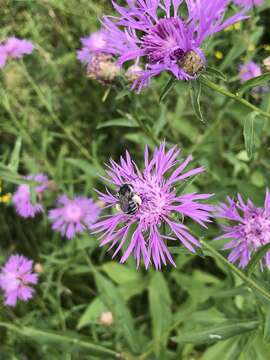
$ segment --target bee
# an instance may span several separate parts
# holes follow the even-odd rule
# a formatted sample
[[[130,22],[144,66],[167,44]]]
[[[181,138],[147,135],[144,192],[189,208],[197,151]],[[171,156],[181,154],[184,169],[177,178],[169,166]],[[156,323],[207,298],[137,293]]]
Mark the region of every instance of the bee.
[[[201,58],[197,53],[192,50],[191,50],[189,51],[188,51],[184,54],[179,62],[179,64],[186,73],[192,76],[197,75],[199,72],[203,70],[204,66],[204,64]]]
[[[137,211],[142,202],[141,198],[134,192],[134,187],[130,184],[124,183],[120,188],[117,194],[117,196],[119,200],[119,204],[115,207],[119,210],[121,210],[126,214],[130,215],[134,215]]]

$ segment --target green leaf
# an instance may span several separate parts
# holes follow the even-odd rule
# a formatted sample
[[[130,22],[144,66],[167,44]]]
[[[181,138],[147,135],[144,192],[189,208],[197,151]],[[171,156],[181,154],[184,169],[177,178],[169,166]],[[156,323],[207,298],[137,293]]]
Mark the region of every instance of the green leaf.
[[[77,327],[78,330],[92,323],[99,318],[102,312],[106,310],[106,307],[99,297],[97,297],[90,303],[83,314],[79,320]]]
[[[257,113],[255,112],[251,112],[244,120],[244,124],[243,133],[245,144],[245,148],[249,158],[250,159],[252,158],[254,145],[254,122],[257,115]]]
[[[176,83],[176,79],[172,76],[169,80],[167,84],[165,86],[160,95],[159,99],[159,103],[160,103],[165,100],[171,90],[172,90]]]
[[[262,246],[253,256],[246,269],[246,272],[248,276],[251,276],[255,270],[257,266],[261,260],[266,254],[270,249],[270,244],[265,244],[267,245]]]
[[[269,343],[270,341],[270,307],[269,305],[265,307],[266,314],[265,315],[264,327],[263,334],[263,338],[266,343]]]
[[[112,350],[106,348],[102,346],[94,344],[88,341],[88,338],[86,338],[79,336],[75,333],[70,334],[61,332],[55,332],[47,330],[41,330],[30,327],[23,326],[19,327],[13,324],[0,322],[0,326],[4,327],[18,334],[23,337],[29,338],[38,342],[42,344],[52,344],[57,347],[64,347],[65,349],[68,347],[72,350],[78,349],[81,350],[87,350],[88,354],[98,355],[105,359],[110,358],[119,358],[120,354]]]
[[[107,275],[108,276],[119,285],[135,281],[140,281],[140,276],[138,272],[122,264],[121,264],[114,262],[109,262],[102,265],[102,269]]]
[[[201,91],[202,87],[201,88],[201,83],[199,80],[195,80],[190,82],[191,86],[191,98],[192,106],[196,116],[200,121],[204,122],[200,104]]]
[[[269,72],[253,78],[243,83],[238,92],[242,95],[248,90],[257,86],[261,86],[270,81],[270,72]]]
[[[217,325],[203,329],[199,330],[195,330],[187,332],[172,338],[172,340],[179,344],[195,344],[197,345],[202,344],[206,344],[224,340],[229,338],[235,336],[248,332],[255,330],[258,327],[259,323],[258,321],[245,321],[239,320],[237,321],[229,321],[222,323],[224,324]]]
[[[120,330],[133,352],[140,353],[140,346],[138,340],[138,335],[135,329],[133,321],[131,314],[120,293],[117,287],[108,279],[101,274],[96,271],[94,274],[97,287],[102,301],[108,308],[113,314]]]
[[[139,127],[137,123],[133,120],[130,117],[129,119],[125,118],[115,118],[117,119],[107,121],[102,123],[97,126],[97,129],[99,129],[107,127],[124,127],[135,128]]]
[[[153,336],[155,353],[157,358],[162,357],[162,351],[165,351],[166,345],[169,335],[168,329],[171,323],[172,314],[171,313],[171,300],[168,286],[161,272],[155,272],[152,276],[150,281],[149,288],[149,296],[150,310],[152,322],[152,332]]]
[[[89,174],[91,176],[96,177],[97,175],[97,168],[93,165],[87,161],[82,159],[76,158],[68,158],[67,157],[66,162],[78,168],[84,172],[85,174]]]
[[[220,342],[218,342],[212,346],[208,348],[200,359],[201,360],[215,360],[219,359],[226,360],[239,360],[239,357],[245,348],[248,340],[248,336],[244,335],[242,337],[236,336],[238,337],[234,338]]]
[[[222,80],[226,82],[227,80],[227,78],[225,74],[219,70],[215,68],[207,66],[206,73],[205,71],[206,75]]]
[[[11,171],[16,173],[18,170],[19,163],[20,159],[20,154],[22,142],[22,138],[20,137],[18,137],[15,144],[14,148],[11,155],[10,161],[8,165],[8,167]]]

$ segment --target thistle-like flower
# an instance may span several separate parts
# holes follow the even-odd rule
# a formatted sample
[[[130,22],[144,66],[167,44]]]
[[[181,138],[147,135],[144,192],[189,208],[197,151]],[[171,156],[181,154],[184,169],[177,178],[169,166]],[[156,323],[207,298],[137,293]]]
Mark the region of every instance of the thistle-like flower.
[[[16,304],[18,299],[23,301],[27,301],[33,297],[34,289],[30,286],[33,284],[37,284],[38,280],[38,275],[32,272],[33,261],[29,260],[21,255],[12,255],[2,269],[0,275],[0,288],[4,291],[5,297],[5,304],[14,307]]]
[[[218,218],[223,218],[234,223],[231,225],[223,225],[222,227],[224,232],[225,233],[218,238],[231,239],[223,248],[232,250],[227,260],[233,263],[239,263],[239,268],[245,268],[252,258],[252,254],[262,246],[270,242],[270,195],[268,189],[266,192],[264,207],[255,207],[251,200],[248,199],[247,203],[244,202],[240,194],[238,194],[238,199],[236,201],[228,197],[227,202],[229,204],[222,203],[218,206],[216,216]],[[270,270],[270,251],[268,251],[264,259],[264,263]]]
[[[192,159],[192,155],[182,162],[176,159],[181,151],[175,146],[166,152],[164,142],[154,152],[152,160],[149,156],[148,147],[145,148],[144,157],[144,170],[141,172],[127,151],[125,158],[121,157],[119,165],[111,159],[107,172],[109,182],[117,188],[118,193],[112,194],[108,189],[106,194],[100,193],[100,198],[108,207],[125,209],[119,198],[127,191],[132,191],[126,202],[128,207],[124,210],[100,220],[91,228],[97,233],[101,233],[101,247],[110,243],[110,249],[116,247],[113,258],[124,248],[120,262],[124,263],[133,252],[138,267],[142,258],[147,269],[152,262],[157,270],[168,262],[175,265],[174,261],[167,246],[167,241],[180,242],[190,251],[194,252],[196,247],[200,246],[199,242],[189,231],[183,222],[186,216],[205,227],[210,220],[211,206],[197,201],[207,199],[212,195],[194,193],[178,195],[176,187],[182,184],[187,179],[204,171],[202,167],[196,168],[182,173]],[[163,230],[167,227],[168,231]]]
[[[100,212],[100,208],[92,201],[92,199],[80,196],[73,199],[69,199],[66,195],[63,195],[58,198],[58,207],[49,211],[48,217],[52,223],[52,229],[60,232],[62,236],[66,236],[68,239],[72,239],[76,234],[82,233],[90,229],[92,224],[96,221],[98,217]]]
[[[30,175],[25,178],[28,180],[32,180],[40,184],[33,189],[37,196],[37,200],[34,204],[32,201],[31,196],[30,186],[27,184],[22,184],[18,186],[17,190],[12,197],[12,201],[15,207],[16,211],[21,217],[26,218],[34,218],[38,213],[43,212],[43,206],[40,200],[42,194],[48,187],[49,182],[47,176],[43,174],[38,174],[36,175]]]
[[[89,64],[91,61],[93,55],[96,54],[102,53],[106,45],[106,38],[103,31],[99,31],[93,33],[86,37],[81,38],[80,40],[82,45],[82,49],[77,52],[77,58],[84,64]]]
[[[233,0],[233,1],[237,6],[248,7],[259,6],[263,4],[264,0]]]
[[[15,37],[10,37],[12,38],[8,38],[5,42],[0,45],[0,68],[3,68],[6,64],[8,58],[20,58],[27,54],[31,54],[33,51],[34,47],[31,41],[30,41],[23,39],[19,39]]]
[[[200,47],[206,38],[241,20],[246,18],[243,14],[244,10],[224,20],[225,13],[230,0],[126,0],[127,6],[123,7],[112,1],[115,10],[119,13],[119,17],[104,16],[102,21],[103,29],[106,39],[106,45],[103,51],[119,57],[118,62],[121,66],[128,61],[133,61],[136,66],[144,59],[145,65],[139,76],[135,81],[133,87],[137,87],[139,92],[142,87],[148,86],[150,79],[164,71],[170,71],[177,80],[189,80],[197,78],[206,63],[205,55]],[[185,11],[182,5],[187,7],[188,15],[184,17]]]
[[[240,69],[239,74],[241,82],[243,83],[253,78],[261,75],[262,73],[260,65],[259,65],[252,61],[250,61],[248,62],[240,65]]]

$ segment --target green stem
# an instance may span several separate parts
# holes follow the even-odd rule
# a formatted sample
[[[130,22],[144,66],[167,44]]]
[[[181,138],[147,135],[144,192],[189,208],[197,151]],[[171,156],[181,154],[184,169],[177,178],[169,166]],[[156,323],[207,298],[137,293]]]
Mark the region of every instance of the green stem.
[[[223,95],[235,100],[243,105],[269,119],[270,119],[270,113],[265,111],[264,111],[243,98],[236,94],[232,93],[224,88],[216,84],[207,78],[201,75],[200,80],[202,84]]]
[[[207,242],[201,240],[203,247],[211,253],[213,257],[219,260],[226,266],[229,268],[246,283],[247,286],[256,291],[260,293],[263,297],[269,301],[270,301],[270,293],[265,288],[258,284],[252,279],[248,277],[239,269],[225,258],[215,249]]]

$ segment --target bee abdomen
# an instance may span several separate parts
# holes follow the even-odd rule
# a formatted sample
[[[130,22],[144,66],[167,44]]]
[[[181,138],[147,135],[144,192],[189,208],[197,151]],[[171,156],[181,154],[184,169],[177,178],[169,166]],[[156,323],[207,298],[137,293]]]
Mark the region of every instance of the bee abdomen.
[[[126,214],[131,215],[135,214],[136,213],[138,209],[138,205],[133,201],[129,201],[129,206],[127,211]]]

